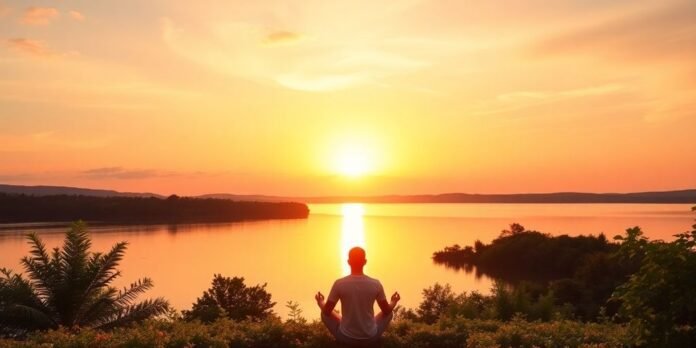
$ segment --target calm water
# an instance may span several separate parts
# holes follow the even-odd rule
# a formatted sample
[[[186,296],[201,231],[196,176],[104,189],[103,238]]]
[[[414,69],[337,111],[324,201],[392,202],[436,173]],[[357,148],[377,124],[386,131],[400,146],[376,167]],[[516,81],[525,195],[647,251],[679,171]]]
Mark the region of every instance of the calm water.
[[[283,316],[287,313],[284,303],[289,300],[300,302],[306,317],[315,318],[319,315],[312,297],[317,290],[327,293],[334,279],[348,273],[345,256],[349,248],[356,245],[364,246],[368,254],[367,273],[382,280],[387,292],[400,291],[403,305],[414,307],[420,302],[422,289],[438,282],[451,284],[456,291],[489,291],[493,281],[433,264],[430,257],[434,251],[455,243],[468,245],[479,239],[487,243],[512,222],[519,222],[528,228],[555,234],[595,234],[604,232],[609,238],[639,224],[649,237],[669,240],[673,234],[689,230],[696,216],[689,205],[573,204],[559,205],[547,204],[323,204],[310,206],[311,214],[307,220],[294,220],[204,225],[118,226],[91,228],[94,250],[105,251],[116,242],[126,240],[131,244],[121,267],[123,276],[117,285],[125,285],[139,277],[146,276],[153,278],[155,285],[149,296],[164,296],[177,308],[186,310],[209,285],[214,273],[245,277],[248,284],[266,283],[277,304],[274,310]],[[28,230],[39,232],[50,248],[61,242],[64,228],[48,228],[33,224],[30,229],[19,230],[16,226],[0,225],[0,266],[19,270],[19,260],[29,249],[22,235]]]

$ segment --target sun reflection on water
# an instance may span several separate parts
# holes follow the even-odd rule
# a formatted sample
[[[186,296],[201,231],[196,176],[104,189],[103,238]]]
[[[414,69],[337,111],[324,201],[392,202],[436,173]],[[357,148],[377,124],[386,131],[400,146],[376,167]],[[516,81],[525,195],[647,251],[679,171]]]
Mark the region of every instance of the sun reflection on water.
[[[347,262],[348,251],[355,246],[365,247],[364,221],[363,223],[364,208],[363,204],[357,203],[350,203],[348,204],[342,204],[341,208],[342,216],[342,222],[341,245],[340,244],[342,274],[347,276],[350,272],[350,268]]]

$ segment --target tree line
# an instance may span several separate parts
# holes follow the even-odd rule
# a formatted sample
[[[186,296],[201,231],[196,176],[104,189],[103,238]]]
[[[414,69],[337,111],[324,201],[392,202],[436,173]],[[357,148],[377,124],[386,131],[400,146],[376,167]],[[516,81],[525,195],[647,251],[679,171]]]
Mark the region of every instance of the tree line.
[[[309,211],[307,205],[302,203],[282,202],[247,202],[208,198],[204,199],[183,197],[173,195],[165,199],[153,197],[100,197],[77,195],[34,196],[21,194],[0,194],[0,223],[23,222],[77,221],[78,220],[115,223],[182,223],[227,222],[250,220],[307,218]]]

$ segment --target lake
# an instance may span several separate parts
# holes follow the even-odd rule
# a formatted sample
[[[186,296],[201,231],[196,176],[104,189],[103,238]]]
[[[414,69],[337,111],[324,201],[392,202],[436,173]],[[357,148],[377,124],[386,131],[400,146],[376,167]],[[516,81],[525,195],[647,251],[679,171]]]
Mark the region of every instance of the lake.
[[[402,305],[416,307],[421,299],[421,290],[438,282],[451,284],[454,290],[489,292],[493,280],[432,264],[431,255],[435,251],[452,244],[471,245],[476,239],[489,242],[511,223],[518,222],[529,228],[556,235],[597,234],[603,232],[610,238],[633,226],[641,226],[649,238],[671,240],[674,234],[690,230],[695,216],[690,205],[674,204],[657,205],[649,204],[312,204],[309,219],[264,221],[239,223],[131,226],[101,226],[92,228],[93,250],[106,251],[117,241],[129,241],[129,249],[121,265],[123,276],[116,285],[123,286],[140,277],[147,276],[154,280],[155,286],[148,296],[164,296],[178,309],[187,309],[209,286],[214,273],[244,277],[247,284],[267,283],[267,288],[276,303],[275,311],[285,318],[287,311],[284,302],[291,300],[299,302],[307,318],[317,318],[319,313],[312,297],[318,289],[326,295],[334,279],[347,274],[346,254],[349,248],[359,244],[367,250],[366,273],[381,280],[389,295],[397,289],[402,296]],[[19,270],[19,259],[30,250],[22,234],[32,230],[39,233],[50,248],[62,242],[64,227],[47,227],[41,224],[0,225],[0,266]]]

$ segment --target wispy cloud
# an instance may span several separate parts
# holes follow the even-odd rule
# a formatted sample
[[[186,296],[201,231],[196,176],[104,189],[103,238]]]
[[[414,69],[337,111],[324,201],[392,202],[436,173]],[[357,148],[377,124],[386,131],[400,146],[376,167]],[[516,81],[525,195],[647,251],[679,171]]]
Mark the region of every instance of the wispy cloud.
[[[645,121],[652,122],[693,117],[694,96],[696,92],[694,88],[694,61],[696,61],[696,2],[689,0],[667,0],[642,9],[591,24],[573,28],[555,36],[543,39],[534,46],[533,51],[536,56],[546,59],[572,59],[578,64],[593,64],[597,70],[603,67],[607,74],[627,76],[637,96],[634,114],[640,114]]]
[[[23,38],[15,38],[11,39],[8,39],[6,43],[8,47],[16,51],[26,54],[34,56],[43,57],[51,56],[55,54],[52,50],[48,49],[43,41],[39,40],[35,40]]]
[[[666,6],[637,14],[623,16],[597,24],[574,29],[556,36],[542,40],[535,48],[536,52],[542,55],[555,54],[585,54],[593,56],[615,58],[639,62],[646,60],[684,58],[692,60],[696,58],[696,2],[689,0],[672,2]]]
[[[21,19],[21,23],[28,25],[47,25],[60,16],[60,13],[58,9],[50,7],[29,7],[24,13]]]
[[[625,88],[622,84],[607,84],[605,85],[595,86],[572,89],[556,91],[541,91],[535,90],[519,91],[501,94],[497,96],[497,99],[503,102],[538,101],[545,100],[545,101],[601,95],[617,92]]]
[[[263,43],[267,45],[292,44],[297,42],[303,39],[302,35],[294,32],[288,31],[277,31],[269,34],[264,38]]]
[[[169,18],[163,18],[162,23],[162,33],[165,43],[176,53],[190,60],[219,72],[260,82],[271,82],[290,89],[316,92],[338,90],[365,84],[383,85],[382,80],[390,76],[417,71],[432,64],[424,55],[433,55],[431,50],[420,50],[417,44],[388,47],[384,40],[376,36],[368,36],[350,44],[343,42],[350,33],[341,32],[334,34],[327,32],[308,33],[312,40],[302,40],[305,36],[292,31],[279,31],[268,34],[264,29],[264,24],[247,21],[220,23],[211,23],[203,29],[191,30]]]
[[[72,10],[68,12],[71,18],[76,21],[84,21],[85,17],[81,12],[74,10]]]
[[[8,48],[22,54],[30,56],[43,58],[52,57],[64,58],[69,57],[76,57],[80,55],[80,53],[76,51],[59,51],[49,48],[47,44],[44,41],[25,38],[12,38],[5,41]]]
[[[101,167],[84,170],[77,173],[77,176],[92,179],[114,179],[131,180],[157,178],[184,177],[195,177],[217,175],[217,174],[203,172],[199,171],[195,172],[184,172],[149,169],[131,169],[118,166],[113,166],[109,167]]]
[[[627,87],[621,84],[615,83],[561,90],[526,90],[509,92],[497,95],[495,99],[483,102],[472,109],[472,113],[478,115],[488,115],[518,112],[524,109],[576,99],[603,96],[626,91]]]
[[[126,169],[122,167],[103,167],[86,170],[81,172],[80,175],[93,179],[104,179],[108,178],[117,179],[143,179],[147,178],[173,176],[173,173],[163,172],[157,170],[147,169]]]

